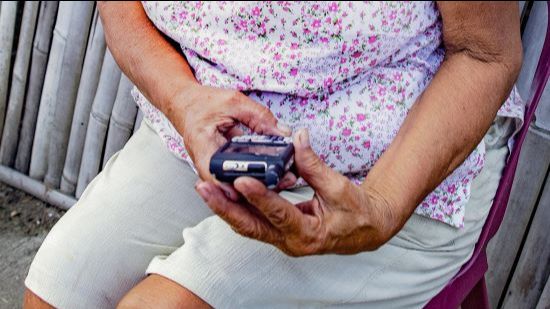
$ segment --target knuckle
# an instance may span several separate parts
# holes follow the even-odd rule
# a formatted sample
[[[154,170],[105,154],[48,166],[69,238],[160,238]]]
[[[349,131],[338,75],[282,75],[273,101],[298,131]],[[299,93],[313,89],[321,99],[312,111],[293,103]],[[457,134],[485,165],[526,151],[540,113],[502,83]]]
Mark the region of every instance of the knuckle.
[[[305,244],[293,249],[293,253],[296,257],[300,257],[313,255],[317,254],[317,252],[316,247],[311,245],[312,244]]]
[[[306,157],[305,161],[306,167],[307,165],[308,170],[316,171],[320,170],[323,166],[323,163],[320,158],[312,153],[312,154]]]
[[[287,251],[285,252],[288,256],[296,258],[300,257],[304,256],[303,255],[297,252],[293,251]]]
[[[268,218],[274,225],[279,226],[289,226],[291,217],[290,213],[283,208],[281,207],[274,207],[270,212],[266,214]]]
[[[320,254],[322,251],[322,246],[320,242],[316,241],[315,237],[308,238],[300,237],[295,239],[287,239],[284,243],[284,252],[288,255],[294,257],[299,257]]]
[[[263,236],[261,227],[260,227],[258,222],[253,222],[251,223],[245,224],[245,232],[247,236],[247,237],[256,238],[260,238]]]
[[[239,103],[242,101],[244,95],[240,92],[236,90],[226,90],[227,92],[227,98],[225,102],[230,104],[234,104]]]
[[[264,127],[266,124],[270,124],[272,116],[270,111],[266,108],[265,107],[258,104],[256,105],[258,105],[250,122],[250,128],[259,133],[264,133],[263,131]]]
[[[286,246],[281,248],[280,248],[285,254],[291,257],[299,257],[303,256],[303,253],[302,255],[299,249],[298,249]]]
[[[246,224],[242,225],[236,226],[234,230],[240,234],[246,237],[252,238],[256,238],[258,237],[258,233],[256,229],[254,229],[251,225]]]
[[[221,200],[223,201],[220,201],[216,199],[212,202],[220,204],[218,208],[217,206],[215,209],[215,211],[220,217],[225,218],[230,218],[230,213],[226,204],[228,202]]]
[[[310,232],[303,235],[302,236],[302,243],[310,245],[313,244],[320,243],[321,238],[320,235],[313,233]]]
[[[235,227],[237,232],[242,235],[249,238],[260,239],[264,236],[262,232],[262,228],[258,222],[254,221],[251,222],[247,220],[242,220],[238,221],[237,226]]]
[[[324,162],[317,156],[312,154],[312,155],[305,156],[301,158],[301,168],[299,168],[300,173],[304,173],[307,177],[314,177],[318,179],[330,180],[333,175],[331,169],[325,166]]]
[[[271,112],[267,107],[258,104],[259,109],[258,110],[259,116],[259,120],[270,122],[274,121],[274,117]]]
[[[316,247],[311,245],[306,245],[301,249],[300,253],[302,256],[306,256],[313,255],[318,253]]]
[[[347,193],[345,192],[350,192],[350,185],[352,185],[351,181],[350,181],[346,178],[342,177],[338,177],[337,181],[335,181],[334,191],[335,191],[337,197],[345,196],[343,195]]]
[[[300,243],[303,244],[302,250],[304,254],[309,255],[318,254],[322,253],[326,245],[327,240],[326,233],[323,231],[312,229],[308,232],[303,234]]]

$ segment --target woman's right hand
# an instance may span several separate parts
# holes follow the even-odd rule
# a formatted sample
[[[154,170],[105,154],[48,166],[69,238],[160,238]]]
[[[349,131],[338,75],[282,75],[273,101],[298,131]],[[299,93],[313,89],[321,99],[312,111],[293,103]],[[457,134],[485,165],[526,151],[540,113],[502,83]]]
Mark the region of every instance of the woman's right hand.
[[[237,126],[241,123],[258,134],[290,136],[292,132],[287,126],[280,124],[268,108],[254,101],[238,91],[216,88],[197,84],[187,87],[178,93],[165,112],[168,118],[183,138],[186,149],[195,165],[200,177],[203,181],[212,179],[209,167],[211,157],[221,146],[234,136],[243,134],[242,130]],[[236,192],[225,185],[226,193],[237,199]]]
[[[201,178],[205,180],[213,179],[208,169],[212,154],[231,137],[242,133],[237,127],[240,122],[256,133],[290,136],[291,130],[283,126],[277,127],[277,120],[267,108],[250,99],[239,91],[214,88],[200,85],[196,80],[193,72],[179,50],[175,49],[161,34],[148,18],[140,2],[115,2],[99,1],[98,6],[105,32],[105,37],[110,50],[121,69],[140,90],[145,97],[169,119],[183,138],[187,150]],[[295,175],[286,175],[280,184],[284,188],[296,180]],[[231,186],[226,185],[227,192],[236,194]]]

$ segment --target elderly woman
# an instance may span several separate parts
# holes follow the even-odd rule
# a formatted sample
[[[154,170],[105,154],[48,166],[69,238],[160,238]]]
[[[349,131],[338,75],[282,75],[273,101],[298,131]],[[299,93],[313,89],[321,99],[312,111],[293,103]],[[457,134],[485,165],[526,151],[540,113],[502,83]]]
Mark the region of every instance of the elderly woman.
[[[26,306],[71,308],[138,307],[165,308],[188,307],[310,307],[329,306],[387,308],[421,307],[442,289],[470,256],[490,208],[513,137],[524,110],[514,86],[521,64],[518,3],[346,2],[107,2],[98,4],[109,49],[124,73],[135,83],[134,98],[145,115],[145,124],[120,152],[112,158],[75,205],[52,230],[36,256],[26,280]],[[217,182],[208,171],[210,157],[228,138],[248,132],[294,136],[296,172],[287,174],[274,192],[255,179],[243,177],[228,185]]]

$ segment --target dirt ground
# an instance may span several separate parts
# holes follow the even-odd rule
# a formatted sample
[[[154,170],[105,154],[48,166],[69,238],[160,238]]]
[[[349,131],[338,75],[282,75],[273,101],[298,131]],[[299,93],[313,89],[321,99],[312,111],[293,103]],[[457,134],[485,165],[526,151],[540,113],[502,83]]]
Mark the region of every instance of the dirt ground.
[[[23,282],[32,259],[46,235],[51,228],[64,213],[64,211],[43,202],[21,191],[0,183],[0,309],[20,308],[24,289]]]

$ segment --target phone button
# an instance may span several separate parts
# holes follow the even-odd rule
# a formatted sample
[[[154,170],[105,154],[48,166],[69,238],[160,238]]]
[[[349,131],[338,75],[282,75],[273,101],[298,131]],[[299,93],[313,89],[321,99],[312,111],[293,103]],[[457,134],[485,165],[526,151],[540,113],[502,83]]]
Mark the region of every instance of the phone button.
[[[236,161],[224,161],[222,167],[224,171],[241,171],[246,172],[248,168],[248,164],[246,162]]]
[[[232,142],[237,143],[245,143],[250,142],[250,136],[243,135],[245,136],[237,136],[232,138]]]
[[[266,164],[263,162],[259,163],[249,163],[248,166],[248,172],[255,173],[265,173],[265,168]]]

